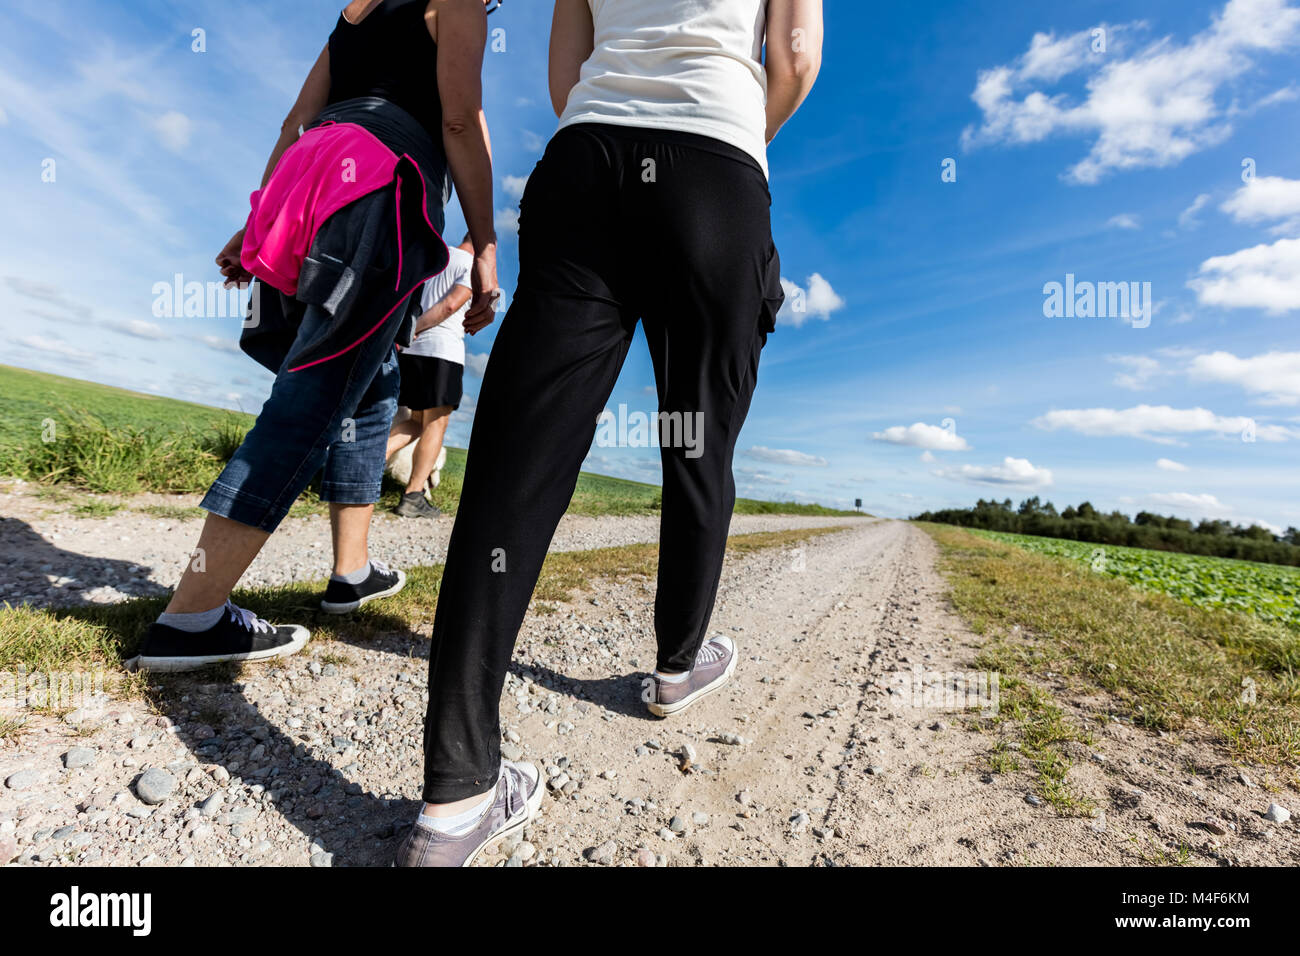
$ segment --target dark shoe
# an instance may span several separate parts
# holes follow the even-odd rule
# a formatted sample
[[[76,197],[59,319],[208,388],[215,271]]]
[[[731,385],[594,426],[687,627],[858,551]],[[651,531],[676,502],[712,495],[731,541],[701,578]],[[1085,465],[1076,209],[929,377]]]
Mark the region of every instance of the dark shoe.
[[[259,661],[291,655],[301,649],[309,640],[309,631],[298,625],[276,626],[227,601],[226,612],[217,624],[205,631],[189,632],[155,622],[149,628],[139,655],[125,663],[128,670],[147,670],[159,672],[176,672],[193,670],[218,663]]]
[[[652,714],[662,717],[681,712],[697,701],[724,686],[734,671],[737,660],[734,642],[726,636],[717,636],[705,642],[697,654],[694,667],[685,680],[673,683],[653,676],[643,679],[643,700]]]
[[[333,579],[330,580],[320,606],[323,611],[333,614],[345,614],[356,610],[369,602],[397,594],[403,589],[407,579],[404,571],[388,569],[382,562],[371,560],[370,573],[366,580],[356,585]]]
[[[524,829],[540,809],[544,794],[540,774],[533,764],[503,761],[501,774],[497,783],[495,799],[474,828],[464,834],[452,836],[435,831],[418,823],[413,826],[398,851],[394,865],[401,867],[469,867],[481,852],[492,843]]]
[[[442,512],[428,501],[422,492],[404,493],[400,502],[393,512],[399,516],[410,518],[435,518],[441,516]]]

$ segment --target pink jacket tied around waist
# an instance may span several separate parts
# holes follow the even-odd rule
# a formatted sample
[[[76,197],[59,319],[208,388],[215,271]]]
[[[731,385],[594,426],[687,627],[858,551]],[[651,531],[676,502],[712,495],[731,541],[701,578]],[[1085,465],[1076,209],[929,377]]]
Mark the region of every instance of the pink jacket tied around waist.
[[[320,227],[340,208],[393,182],[399,157],[365,128],[352,123],[328,123],[307,131],[283,154],[266,186],[250,195],[251,209],[241,252],[241,263],[247,271],[288,296],[296,294],[302,264]]]

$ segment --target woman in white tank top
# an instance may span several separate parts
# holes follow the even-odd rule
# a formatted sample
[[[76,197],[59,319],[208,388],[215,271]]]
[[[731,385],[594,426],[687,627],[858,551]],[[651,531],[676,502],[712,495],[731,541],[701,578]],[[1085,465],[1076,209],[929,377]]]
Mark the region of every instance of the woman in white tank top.
[[[552,34],[550,91],[562,124],[530,178],[520,205],[520,283],[494,343],[478,399],[470,447],[434,625],[425,742],[425,812],[398,852],[401,866],[462,865],[495,839],[526,826],[545,790],[537,768],[501,761],[498,705],[514,643],[556,527],[563,514],[639,323],[644,329],[655,373],[663,486],[655,621],[656,667],[637,692],[654,716],[673,716],[727,683],[741,657],[732,638],[708,635],[735,494],[731,460],[757,382],[759,358],[783,301],[779,259],[771,235],[766,145],[807,95],[820,64],[821,0],[557,0]]]
[[[561,128],[575,123],[594,122],[697,133],[722,140],[751,154],[766,171],[766,145],[809,93],[820,65],[822,34],[821,0],[557,0],[551,42],[550,90]]]

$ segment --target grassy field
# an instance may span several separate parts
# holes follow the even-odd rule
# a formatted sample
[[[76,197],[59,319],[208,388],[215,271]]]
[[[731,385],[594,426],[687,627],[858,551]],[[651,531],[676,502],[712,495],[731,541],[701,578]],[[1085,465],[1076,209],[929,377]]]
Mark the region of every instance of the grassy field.
[[[1028,536],[979,530],[973,533],[1039,553],[1067,558],[1085,564],[1093,571],[1106,576],[1118,578],[1138,588],[1168,595],[1189,604],[1204,608],[1229,610],[1252,615],[1264,621],[1285,624],[1300,631],[1300,568],[1134,548],[1106,546],[1060,539]]]
[[[136,653],[144,631],[165,605],[166,598],[132,600],[114,605],[56,609],[0,608],[0,672],[25,667],[28,673],[115,669]],[[402,630],[412,630],[432,621],[442,574],[442,565],[409,568],[407,586],[400,594],[345,617],[324,614],[318,607],[325,581],[235,592],[233,601],[270,620],[298,622],[311,629],[314,643],[346,636],[353,641]],[[534,595],[534,608],[543,614],[555,611],[555,605],[588,588],[594,579],[612,580],[640,576],[652,581],[657,569],[658,545],[647,543],[583,551],[551,554],[547,558]],[[769,548],[788,547],[844,528],[830,527],[732,536],[727,543],[730,554],[742,554]]]
[[[1075,727],[1043,684],[1064,682],[1083,698],[1102,690],[1111,696],[1115,713],[1151,730],[1207,736],[1236,759],[1292,768],[1300,758],[1300,637],[1289,627],[1235,611],[1192,606],[1168,595],[1136,589],[1120,578],[1098,574],[1077,560],[1035,552],[952,526],[922,525],[942,549],[941,567],[951,584],[953,603],[974,630],[986,637],[977,666],[1001,674],[1001,720],[1014,724],[1024,743],[1019,753],[995,752],[989,756],[993,770],[1012,767],[1023,757],[1038,772],[1044,796],[1065,813],[1086,811],[1066,785],[1068,741],[1086,739],[1086,728]]]
[[[22,369],[0,366],[0,474],[39,482],[51,488],[124,495],[147,491],[170,493],[201,493],[209,486],[253,422],[252,416]],[[569,512],[586,515],[654,514],[660,509],[661,494],[658,486],[584,472],[580,477]],[[450,447],[441,485],[433,501],[446,512],[454,514],[460,491],[466,452]],[[841,515],[853,513],[812,505],[738,499],[735,510],[739,514]],[[72,504],[90,518],[123,506],[121,502],[82,502]],[[324,511],[312,490],[307,491],[294,511],[299,515]],[[387,485],[381,507],[395,505],[401,489]]]

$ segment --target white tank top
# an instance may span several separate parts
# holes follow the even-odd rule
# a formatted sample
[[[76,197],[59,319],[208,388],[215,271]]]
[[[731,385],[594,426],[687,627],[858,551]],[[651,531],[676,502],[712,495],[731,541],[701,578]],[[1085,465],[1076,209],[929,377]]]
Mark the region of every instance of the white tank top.
[[[559,127],[588,122],[682,131],[711,137],[733,145],[754,157],[766,174],[766,73],[761,61],[765,33],[767,0],[588,0],[594,21],[594,52],[582,66],[580,80],[570,93]]]

